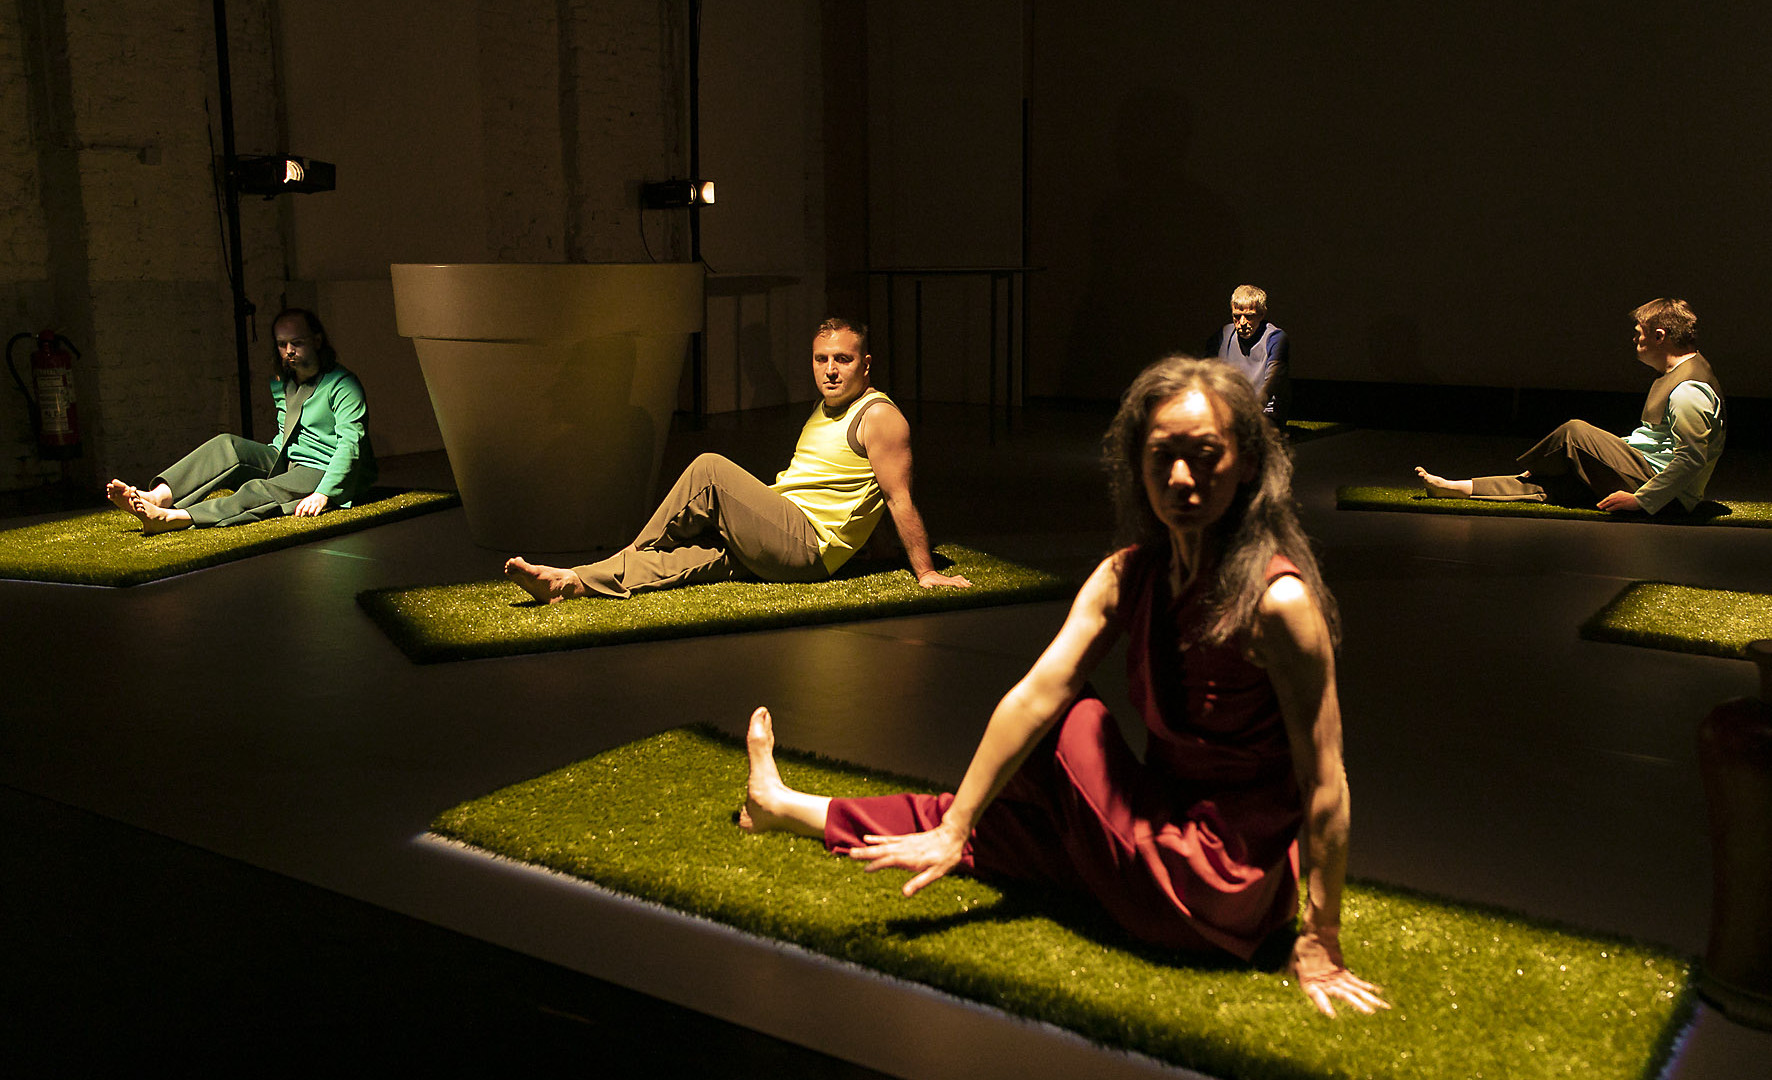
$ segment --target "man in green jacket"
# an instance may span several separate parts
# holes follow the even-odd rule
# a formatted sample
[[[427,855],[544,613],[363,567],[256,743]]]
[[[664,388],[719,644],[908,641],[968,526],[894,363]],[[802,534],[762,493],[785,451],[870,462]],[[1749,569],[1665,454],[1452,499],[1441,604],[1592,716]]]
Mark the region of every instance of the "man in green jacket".
[[[366,403],[362,384],[339,364],[318,317],[306,309],[292,308],[280,313],[273,325],[276,347],[271,392],[277,408],[278,436],[268,445],[226,433],[211,439],[154,479],[145,491],[115,479],[106,486],[107,498],[141,520],[144,536],[187,528],[243,524],[286,514],[315,516],[334,506],[348,506],[368,489],[378,472],[366,429]],[[211,491],[234,488],[232,495],[208,500]]]

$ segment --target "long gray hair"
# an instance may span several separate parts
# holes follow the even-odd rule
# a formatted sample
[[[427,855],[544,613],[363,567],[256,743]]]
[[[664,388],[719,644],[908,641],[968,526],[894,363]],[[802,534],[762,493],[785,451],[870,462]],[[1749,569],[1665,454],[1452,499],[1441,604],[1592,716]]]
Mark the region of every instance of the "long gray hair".
[[[1102,444],[1116,515],[1116,543],[1170,551],[1170,532],[1156,516],[1143,485],[1144,449],[1152,414],[1166,401],[1194,389],[1226,405],[1231,413],[1230,431],[1239,454],[1254,465],[1254,479],[1241,485],[1225,514],[1207,530],[1205,558],[1201,569],[1211,574],[1204,600],[1212,618],[1202,640],[1216,645],[1255,628],[1258,606],[1267,588],[1267,569],[1274,554],[1285,555],[1298,568],[1328,626],[1333,641],[1339,642],[1339,614],[1299,520],[1291,490],[1292,462],[1285,442],[1266,419],[1252,385],[1238,372],[1223,361],[1173,353],[1146,368],[1128,388]]]

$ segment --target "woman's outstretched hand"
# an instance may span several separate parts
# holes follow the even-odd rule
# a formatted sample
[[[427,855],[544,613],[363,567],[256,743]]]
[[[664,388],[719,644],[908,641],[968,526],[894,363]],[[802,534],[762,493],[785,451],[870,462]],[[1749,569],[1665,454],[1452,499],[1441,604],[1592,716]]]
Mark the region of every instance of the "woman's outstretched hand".
[[[1354,975],[1343,965],[1337,930],[1306,930],[1296,940],[1290,965],[1301,989],[1319,1011],[1331,1018],[1337,1016],[1332,999],[1339,999],[1366,1014],[1371,1014],[1380,1008],[1389,1009],[1390,1005],[1378,996],[1380,988]]]
[[[963,853],[966,836],[951,830],[944,824],[926,832],[888,836],[864,835],[865,846],[852,848],[849,853],[851,858],[867,861],[867,872],[890,868],[910,870],[915,874],[901,889],[907,898],[945,875],[958,864]]]

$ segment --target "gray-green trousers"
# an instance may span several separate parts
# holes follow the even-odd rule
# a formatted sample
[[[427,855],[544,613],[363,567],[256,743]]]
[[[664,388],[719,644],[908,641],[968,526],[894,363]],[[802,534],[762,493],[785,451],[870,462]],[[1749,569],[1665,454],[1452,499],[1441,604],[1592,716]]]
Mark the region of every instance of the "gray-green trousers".
[[[1517,475],[1473,478],[1472,498],[1496,501],[1551,501],[1562,505],[1589,506],[1617,491],[1633,492],[1657,474],[1647,459],[1617,436],[1581,420],[1571,420],[1556,429],[1518,459],[1523,472],[1530,472],[1532,480],[1523,480]]]
[[[271,474],[280,462],[276,448],[227,433],[210,439],[155,478],[151,487],[163,482],[170,488],[176,508],[187,510],[195,527],[228,526],[263,520],[292,512],[300,501],[317,490],[325,475],[321,469],[287,464],[283,471]],[[232,487],[233,494],[217,499],[206,499],[210,491]]]
[[[750,576],[767,581],[806,582],[827,579],[816,531],[801,509],[724,456],[703,453],[685,470],[635,540],[616,554],[595,563],[572,568],[593,594],[625,599],[634,592]]]

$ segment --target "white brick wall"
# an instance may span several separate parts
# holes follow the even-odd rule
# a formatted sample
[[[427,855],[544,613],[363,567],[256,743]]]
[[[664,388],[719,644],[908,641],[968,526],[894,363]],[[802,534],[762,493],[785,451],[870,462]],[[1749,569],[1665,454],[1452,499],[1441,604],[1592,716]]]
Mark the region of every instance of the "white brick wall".
[[[572,6],[572,40],[577,53],[579,190],[574,193],[574,206],[580,217],[584,259],[588,261],[648,261],[648,252],[660,262],[687,258],[688,244],[680,213],[646,213],[646,244],[641,240],[636,181],[684,175],[687,165],[685,86],[687,5],[678,0],[577,0]]]
[[[558,6],[555,0],[482,0],[479,12],[479,75],[483,105],[482,132],[487,230],[486,247],[494,262],[559,262],[568,258],[565,233],[567,199],[562,151],[562,106]]]
[[[0,12],[0,206],[7,208],[0,216],[0,286],[44,280],[47,260],[47,237],[39,195],[37,151],[32,141],[22,37],[17,5],[9,5]],[[17,313],[7,309],[8,324]]]
[[[39,192],[40,176],[37,148],[32,140],[23,34],[17,5],[7,5],[0,13],[0,209],[0,302],[0,338],[9,339],[18,332],[40,330],[49,322],[48,235]],[[32,486],[59,473],[59,466],[37,462],[26,402],[17,392],[9,375],[0,376],[0,491]],[[28,360],[33,347],[23,342],[13,351],[21,376],[29,381]]]

